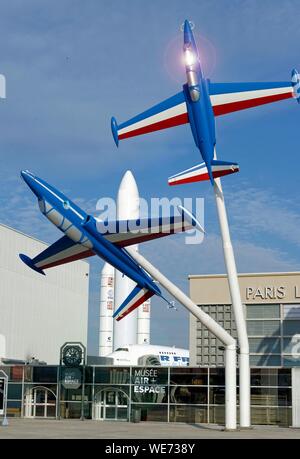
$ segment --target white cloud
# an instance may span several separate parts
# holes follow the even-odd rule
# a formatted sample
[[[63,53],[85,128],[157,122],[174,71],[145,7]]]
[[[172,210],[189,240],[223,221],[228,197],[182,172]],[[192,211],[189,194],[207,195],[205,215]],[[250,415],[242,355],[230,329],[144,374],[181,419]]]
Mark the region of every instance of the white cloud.
[[[255,238],[258,234],[262,234],[280,239],[282,242],[294,244],[299,247],[300,245],[300,202],[296,199],[291,199],[276,195],[267,189],[262,190],[251,187],[243,187],[243,189],[227,195],[227,199],[230,217],[233,225],[231,229],[241,237],[249,239]]]

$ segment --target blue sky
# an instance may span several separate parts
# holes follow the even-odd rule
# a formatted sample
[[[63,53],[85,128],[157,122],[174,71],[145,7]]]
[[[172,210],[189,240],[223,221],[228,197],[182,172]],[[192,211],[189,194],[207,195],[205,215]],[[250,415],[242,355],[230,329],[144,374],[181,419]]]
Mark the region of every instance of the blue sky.
[[[19,170],[27,168],[76,199],[85,209],[93,211],[97,200],[103,196],[115,197],[120,180],[127,169],[132,169],[142,196],[147,199],[160,196],[205,197],[205,223],[207,234],[204,243],[197,247],[184,245],[184,238],[180,236],[146,244],[141,251],[183,289],[188,290],[187,274],[224,273],[224,266],[213,195],[209,184],[195,184],[184,187],[168,188],[167,177],[200,162],[188,125],[129,140],[115,148],[110,131],[110,119],[112,115],[123,121],[179,91],[186,77],[180,59],[182,40],[180,27],[185,18],[193,20],[207,76],[214,81],[264,81],[289,80],[292,67],[299,67],[300,17],[299,0],[166,0],[70,1],[2,0],[0,7],[0,73],[7,77],[7,100],[0,100],[0,152],[1,156],[0,189],[1,217],[0,221],[49,242],[56,240],[60,235],[38,212],[35,200],[19,177]],[[218,158],[240,162],[240,172],[223,180],[239,272],[300,270],[299,132],[300,107],[292,100],[260,108],[229,115],[217,120]],[[178,312],[168,311],[161,302],[154,299],[152,309],[152,342],[188,346],[188,315],[180,306]],[[99,274],[102,264],[100,260],[92,260],[89,334],[89,352],[96,352],[98,323],[96,318],[99,298]]]

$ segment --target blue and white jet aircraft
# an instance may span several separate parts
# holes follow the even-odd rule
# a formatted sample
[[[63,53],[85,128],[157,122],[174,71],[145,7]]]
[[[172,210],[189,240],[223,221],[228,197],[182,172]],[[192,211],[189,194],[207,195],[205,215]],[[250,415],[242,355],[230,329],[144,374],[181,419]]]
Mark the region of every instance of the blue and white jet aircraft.
[[[285,99],[294,98],[300,103],[300,79],[297,71],[293,69],[291,81],[283,82],[251,83],[213,83],[203,75],[198,51],[189,21],[187,19],[184,24],[184,53],[187,82],[179,93],[124,123],[118,125],[114,117],[111,121],[112,132],[117,147],[120,140],[188,123],[190,124],[195,143],[199,150],[204,162],[169,178],[169,185],[173,185],[208,180],[214,183],[214,178],[238,172],[239,168],[238,164],[214,159],[216,141],[215,124],[215,117],[229,113]]]
[[[192,214],[182,207],[178,207],[181,215],[168,218],[145,219],[109,222],[103,222],[86,213],[55,188],[28,171],[22,171],[21,176],[37,198],[40,210],[54,225],[64,233],[63,237],[32,259],[21,253],[20,258],[25,264],[38,273],[45,275],[44,270],[49,268],[97,255],[138,284],[114,314],[115,319],[119,321],[153,295],[157,295],[165,300],[159,288],[149,275],[136,263],[124,247],[196,228],[203,231],[200,225]]]

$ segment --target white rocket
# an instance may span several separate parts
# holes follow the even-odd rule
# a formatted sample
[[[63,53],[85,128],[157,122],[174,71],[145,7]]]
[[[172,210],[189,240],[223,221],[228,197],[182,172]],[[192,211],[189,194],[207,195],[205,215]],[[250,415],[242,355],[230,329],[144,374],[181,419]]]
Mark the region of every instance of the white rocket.
[[[105,264],[101,274],[100,324],[99,351],[99,356],[106,356],[112,351],[125,346],[139,344],[150,344],[150,300],[144,303],[136,310],[118,322],[114,321],[112,317],[113,313],[127,297],[134,288],[135,283],[124,275],[107,264]],[[120,220],[136,219],[140,218],[139,192],[136,182],[131,171],[127,171],[123,177],[119,189],[117,199],[117,214],[116,218]],[[112,285],[108,287],[107,283],[109,279],[112,279]],[[131,247],[138,251],[138,246],[136,245]],[[114,308],[110,309],[112,303]]]

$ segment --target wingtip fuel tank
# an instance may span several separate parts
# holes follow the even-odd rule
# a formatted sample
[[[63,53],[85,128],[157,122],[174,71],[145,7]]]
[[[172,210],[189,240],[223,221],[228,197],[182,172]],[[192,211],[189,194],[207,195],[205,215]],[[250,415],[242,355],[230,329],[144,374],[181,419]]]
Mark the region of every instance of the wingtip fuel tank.
[[[294,96],[299,104],[300,104],[300,76],[297,70],[293,68],[292,73],[292,84],[294,92]]]

